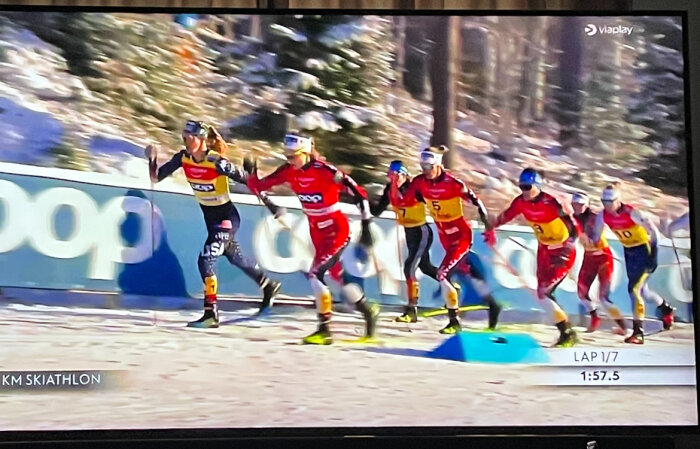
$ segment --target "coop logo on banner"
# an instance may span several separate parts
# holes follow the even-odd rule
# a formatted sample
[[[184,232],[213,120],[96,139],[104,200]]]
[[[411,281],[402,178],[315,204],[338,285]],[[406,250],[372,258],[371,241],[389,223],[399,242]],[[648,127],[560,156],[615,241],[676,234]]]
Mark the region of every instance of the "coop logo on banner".
[[[293,215],[286,220],[290,230],[286,230],[278,221],[269,215],[256,224],[253,239],[254,257],[267,270],[280,273],[309,272],[315,250],[309,236],[307,219],[303,216]],[[387,295],[403,295],[401,287],[405,279],[403,265],[406,254],[404,232],[394,225],[384,230],[374,221],[370,228],[375,241],[373,260],[359,261],[351,247],[343,253],[341,260],[344,267],[354,276],[362,278],[377,276],[380,293]],[[537,287],[536,268],[536,254],[539,243],[529,231],[517,232],[513,235],[501,234],[495,252],[485,247],[476,250],[484,262],[492,267],[493,287],[500,287],[514,291],[530,290],[535,291]],[[675,266],[665,274],[663,290],[669,298],[688,303],[692,300],[692,293],[684,288],[679,268]],[[626,291],[624,257],[616,248],[610,248],[615,258],[611,287],[612,291],[621,290]],[[583,247],[579,247],[574,267],[558,288],[576,296],[578,288],[577,282],[584,255]],[[290,232],[290,243],[285,255],[278,253],[276,242],[281,232]],[[360,221],[351,221],[351,234],[353,243],[359,239]],[[597,299],[598,285],[597,279],[592,285],[590,292],[592,298]],[[433,255],[433,263],[438,262],[439,258]],[[423,277],[419,270],[417,276]],[[518,273],[512,273],[513,267]]]
[[[8,254],[2,263],[23,264],[27,254],[19,251],[28,247],[48,259],[34,271],[28,269],[21,279],[12,279],[23,285],[51,287],[55,281],[51,276],[52,264],[68,259],[87,258],[86,272],[70,271],[79,279],[65,280],[74,284],[86,284],[81,280],[114,281],[121,271],[119,264],[137,264],[150,259],[162,244],[166,250],[164,217],[178,217],[182,211],[171,203],[164,215],[145,198],[118,193],[100,204],[82,187],[51,186],[32,194],[11,180],[0,179],[0,255]],[[314,254],[306,217],[297,211],[286,216],[284,221],[290,232],[269,214],[261,215],[249,213],[262,206],[241,203],[241,223],[239,241],[244,252],[253,256],[262,267],[271,272],[283,274],[306,273],[310,268]],[[495,290],[525,298],[536,289],[536,260],[537,242],[530,229],[499,232],[499,240],[495,252],[475,238],[475,250],[490,269],[489,285]],[[374,238],[373,254],[366,260],[358,260],[352,243],[342,255],[341,262],[348,273],[359,278],[376,278],[379,294],[401,298],[405,295],[403,266],[407,254],[404,231],[393,220],[382,218],[373,221],[370,228]],[[692,277],[688,258],[679,257],[688,269],[682,273],[670,248],[660,246],[661,266],[652,279],[665,299],[688,303],[692,302],[692,292],[688,282]],[[177,255],[200,253],[201,242],[179,236],[190,236],[194,226],[201,226],[199,217],[196,221],[171,220],[169,231],[177,245]],[[619,245],[616,241],[611,248],[616,258],[611,292],[621,298],[627,298],[624,260]],[[561,286],[562,298],[577,298],[576,280],[583,258],[583,251],[578,251],[576,265]],[[127,243],[123,227],[128,216],[138,219],[139,235]],[[361,229],[361,221],[352,218],[350,225],[352,242],[357,242]],[[437,242],[431,249],[433,263],[437,263],[445,253]],[[176,256],[178,265],[186,266],[185,256]],[[596,295],[598,289],[595,283],[591,294]],[[199,280],[194,268],[190,274]],[[152,212],[157,219],[151,226]],[[192,200],[178,197],[178,202]],[[241,286],[232,287],[239,293]],[[219,248],[209,248],[218,254]],[[280,246],[281,239],[288,243]]]
[[[254,256],[264,269],[280,273],[309,272],[314,255],[314,248],[310,237],[307,217],[292,214],[285,218],[285,224],[291,229],[287,230],[271,215],[261,219],[256,225],[253,237]],[[374,241],[373,254],[368,261],[360,261],[352,250],[345,250],[340,258],[344,268],[353,276],[361,278],[378,277],[380,292],[385,295],[401,295],[400,282],[403,278],[403,260],[399,260],[398,245],[405,245],[403,232],[397,234],[395,227],[390,228],[386,234],[374,221],[369,227]],[[283,256],[279,254],[276,245],[277,238],[281,232],[290,232],[290,240],[289,255]],[[356,242],[359,238],[362,224],[357,220],[350,220],[351,241]]]
[[[8,180],[0,180],[0,201],[4,206],[4,218],[0,224],[0,253],[10,252],[26,244],[42,255],[57,259],[70,259],[90,255],[86,278],[101,280],[114,280],[116,273],[116,263],[132,264],[141,262],[151,257],[153,249],[160,245],[161,233],[160,219],[157,226],[151,227],[151,203],[142,198],[127,196],[113,197],[100,208],[91,196],[80,190],[63,187],[50,188],[42,191],[33,197],[18,185]],[[132,246],[125,246],[121,236],[120,225],[129,213],[136,214],[141,225],[139,241]],[[73,222],[73,230],[66,239],[58,238],[56,230],[56,216],[59,208],[69,207]]]

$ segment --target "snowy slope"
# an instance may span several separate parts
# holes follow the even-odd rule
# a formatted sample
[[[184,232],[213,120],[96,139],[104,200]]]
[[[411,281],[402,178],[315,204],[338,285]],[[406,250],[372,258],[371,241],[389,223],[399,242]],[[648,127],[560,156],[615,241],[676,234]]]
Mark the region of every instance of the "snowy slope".
[[[46,112],[38,111],[22,106],[7,98],[0,97],[0,140],[0,159],[4,161],[28,164],[37,164],[49,156],[48,150],[59,143],[64,132],[63,127],[56,119]]]
[[[53,165],[53,160],[49,150],[61,143],[65,137],[70,135],[89,151],[89,167],[94,171],[140,177],[147,175],[141,160],[144,142],[135,142],[125,137],[119,127],[119,118],[109,114],[103,102],[85,87],[81,79],[68,73],[65,59],[51,46],[26,29],[5,26],[0,29],[0,46],[6,58],[6,62],[0,62],[0,125],[5,132],[0,133],[0,161],[40,165]]]

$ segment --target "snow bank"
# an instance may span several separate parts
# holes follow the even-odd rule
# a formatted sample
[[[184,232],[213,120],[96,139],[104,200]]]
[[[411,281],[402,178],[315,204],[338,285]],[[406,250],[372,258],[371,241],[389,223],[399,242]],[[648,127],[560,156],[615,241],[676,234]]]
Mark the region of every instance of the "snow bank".
[[[22,106],[7,98],[0,98],[0,126],[2,130],[0,134],[0,160],[10,162],[29,164],[37,163],[49,155],[49,150],[60,142],[64,132],[63,125],[48,113],[38,111]]]

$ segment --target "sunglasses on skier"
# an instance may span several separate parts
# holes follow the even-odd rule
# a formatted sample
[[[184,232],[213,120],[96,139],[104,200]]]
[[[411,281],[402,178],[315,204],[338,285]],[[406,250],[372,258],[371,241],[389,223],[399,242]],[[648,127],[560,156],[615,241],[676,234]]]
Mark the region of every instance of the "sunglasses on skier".
[[[185,126],[182,133],[183,138],[188,135],[194,136],[196,137],[203,138],[207,136],[209,131],[207,127],[204,123],[190,120],[186,122]]]

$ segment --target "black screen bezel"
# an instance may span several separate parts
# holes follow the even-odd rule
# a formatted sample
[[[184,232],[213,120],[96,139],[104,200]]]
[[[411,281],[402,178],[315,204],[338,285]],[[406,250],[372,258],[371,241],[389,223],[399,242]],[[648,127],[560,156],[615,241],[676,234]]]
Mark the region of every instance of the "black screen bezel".
[[[535,435],[580,437],[592,434],[619,436],[627,435],[642,436],[652,436],[683,434],[700,434],[700,401],[696,401],[699,423],[695,425],[623,426],[619,425],[601,426],[487,426],[449,427],[365,427],[227,428],[124,429],[33,431],[0,431],[0,442],[82,442],[151,440],[192,441],[231,439],[243,441],[263,439],[272,440],[294,438],[327,438],[373,436],[382,437],[433,436],[437,437],[490,435],[529,436]],[[459,16],[581,16],[589,17],[624,16],[674,16],[682,19],[683,32],[685,133],[686,143],[689,204],[698,206],[691,208],[691,260],[696,261],[697,215],[700,205],[696,203],[696,198],[700,198],[700,182],[693,180],[693,168],[696,164],[700,174],[700,156],[693,156],[692,145],[692,132],[698,128],[691,122],[691,92],[688,11],[684,10],[536,10],[397,10],[375,9],[276,9],[175,7],[89,6],[60,6],[0,5],[0,11],[135,13],[166,14],[186,13],[199,14],[293,15],[299,14],[339,15],[436,16],[440,15]],[[693,314],[697,318],[699,308],[696,296],[700,288],[700,264],[693,263]],[[696,325],[694,330],[696,362],[700,357],[699,332]],[[647,410],[631,409],[628,413],[654,413]],[[700,379],[696,363],[696,386]]]

